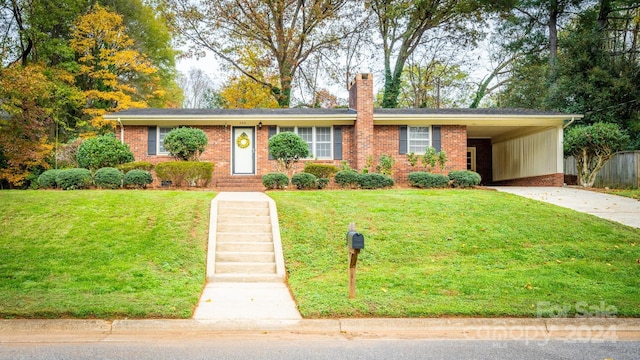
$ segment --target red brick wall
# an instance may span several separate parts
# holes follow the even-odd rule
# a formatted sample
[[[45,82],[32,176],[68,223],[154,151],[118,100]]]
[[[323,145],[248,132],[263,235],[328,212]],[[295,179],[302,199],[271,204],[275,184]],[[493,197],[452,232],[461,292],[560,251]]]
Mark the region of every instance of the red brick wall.
[[[351,158],[353,161],[353,167],[361,171],[366,163],[366,159],[374,153],[374,140],[373,111],[374,107],[373,102],[373,85],[372,74],[358,74],[352,83],[349,92],[350,95],[349,106],[357,112],[354,132],[355,156]]]
[[[564,174],[560,173],[555,173],[557,174],[552,174],[533,177],[524,178],[501,181],[495,182],[494,185],[505,186],[530,186],[559,187],[563,186],[564,178]]]
[[[376,140],[374,148],[374,164],[378,164],[379,157],[384,154],[393,156],[396,161],[394,168],[394,177],[397,183],[406,183],[409,172],[424,171],[420,160],[415,167],[411,167],[407,159],[406,154],[399,154],[399,126],[395,125],[385,125],[383,126],[375,126],[374,131],[374,137]],[[446,174],[453,170],[466,170],[466,126],[441,126],[442,149],[446,152],[448,159],[444,173]],[[440,168],[430,170],[436,173],[441,173]]]

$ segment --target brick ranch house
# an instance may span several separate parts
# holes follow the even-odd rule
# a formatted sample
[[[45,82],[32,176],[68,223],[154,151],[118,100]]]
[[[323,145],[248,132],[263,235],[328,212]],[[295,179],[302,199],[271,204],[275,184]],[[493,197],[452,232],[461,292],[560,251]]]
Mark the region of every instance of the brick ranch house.
[[[349,91],[349,109],[133,109],[107,115],[107,119],[117,121],[116,136],[130,147],[137,161],[148,161],[155,164],[172,160],[162,145],[164,137],[173,127],[186,126],[202,129],[208,135],[208,145],[200,160],[215,162],[212,187],[225,188],[259,183],[262,175],[275,171],[276,161],[269,158],[267,144],[269,137],[283,131],[293,131],[306,140],[313,156],[309,161],[339,165],[344,159],[354,169],[363,169],[371,156],[376,160],[384,154],[395,157],[394,177],[397,182],[406,184],[408,173],[422,170],[421,163],[412,169],[407,159],[406,153],[424,153],[427,146],[446,151],[448,160],[445,171],[471,169],[482,175],[483,184],[538,186],[563,186],[563,126],[583,116],[579,115],[516,109],[374,109],[372,74],[358,74],[352,82]],[[249,139],[248,145],[238,139]]]

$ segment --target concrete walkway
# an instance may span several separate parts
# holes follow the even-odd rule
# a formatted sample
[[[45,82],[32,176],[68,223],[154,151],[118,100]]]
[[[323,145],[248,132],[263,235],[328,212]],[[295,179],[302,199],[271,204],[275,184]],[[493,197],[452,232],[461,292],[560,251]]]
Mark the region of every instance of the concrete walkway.
[[[504,186],[500,187],[490,187],[496,190],[522,196],[590,214],[605,219],[621,223],[630,227],[640,228],[640,201],[630,198],[602,193],[571,187],[519,187]]]
[[[269,196],[259,192],[221,192],[212,200],[207,261],[207,282],[193,316],[194,320],[216,322],[231,322],[239,325],[244,321],[275,321],[276,323],[302,319],[285,281],[286,277],[278,221],[276,204]]]

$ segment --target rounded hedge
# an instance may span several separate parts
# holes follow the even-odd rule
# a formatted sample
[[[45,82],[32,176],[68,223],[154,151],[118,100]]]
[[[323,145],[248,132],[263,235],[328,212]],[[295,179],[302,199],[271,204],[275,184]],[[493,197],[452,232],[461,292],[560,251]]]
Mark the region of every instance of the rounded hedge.
[[[142,161],[135,161],[117,165],[116,168],[120,170],[125,174],[132,170],[136,169],[137,170],[143,170],[150,171],[154,166],[150,162]]]
[[[120,188],[122,185],[123,175],[121,171],[115,168],[111,167],[106,167],[100,169],[95,172],[94,177],[94,181],[95,185],[101,188],[113,189]]]
[[[140,188],[144,188],[153,182],[153,178],[150,172],[148,171],[138,169],[134,169],[129,171],[124,175],[123,182],[125,186]]]
[[[56,180],[57,174],[64,170],[56,169],[52,169],[44,172],[38,177],[38,183],[39,187],[44,188],[55,188],[57,185]]]
[[[329,178],[338,172],[338,167],[334,165],[328,164],[309,163],[305,163],[304,169],[304,173],[308,173],[312,174],[318,178]]]
[[[73,168],[60,171],[56,176],[56,180],[57,186],[64,190],[68,190],[81,189],[87,188],[91,185],[92,181],[91,173],[88,169],[80,168]]]
[[[352,170],[344,170],[336,173],[334,179],[336,183],[341,187],[355,187],[359,185],[359,174]]]
[[[330,180],[327,178],[317,178],[317,183],[318,189],[323,189],[327,187],[329,183]]]
[[[427,172],[413,172],[408,175],[408,180],[410,185],[415,187],[424,188],[443,188],[449,186],[450,180],[446,175],[440,174],[434,174]]]
[[[78,148],[77,157],[78,166],[84,168],[95,170],[105,167],[115,167],[116,165],[134,161],[134,157],[128,145],[124,144],[115,138],[115,134],[108,134],[85,140]]]
[[[453,171],[449,173],[449,177],[452,181],[452,186],[457,187],[464,188],[479,185],[481,181],[481,176],[477,173],[473,171],[463,170],[459,170],[457,171]]]
[[[384,175],[376,173],[365,173],[363,174],[359,174],[358,178],[358,182],[361,188],[366,189],[374,189],[390,187],[394,185],[394,181],[391,177]]]
[[[280,173],[269,173],[262,176],[262,182],[264,186],[268,189],[282,189],[289,184],[289,179],[286,174]]]
[[[184,127],[171,130],[165,137],[163,144],[164,148],[173,156],[179,159],[187,161],[192,160],[197,160],[202,152],[204,151],[208,143],[207,137],[203,130],[194,128]]]
[[[214,169],[214,163],[210,162],[186,161],[175,161],[171,162],[165,162],[157,164],[155,168],[156,175],[160,180],[167,181],[171,181],[173,186],[181,186],[185,183],[189,186],[196,186],[207,187],[210,181],[211,181]]]
[[[302,172],[304,173],[299,173],[292,176],[291,183],[299,189],[310,189],[318,187],[317,183],[317,179],[315,175],[308,173]]]

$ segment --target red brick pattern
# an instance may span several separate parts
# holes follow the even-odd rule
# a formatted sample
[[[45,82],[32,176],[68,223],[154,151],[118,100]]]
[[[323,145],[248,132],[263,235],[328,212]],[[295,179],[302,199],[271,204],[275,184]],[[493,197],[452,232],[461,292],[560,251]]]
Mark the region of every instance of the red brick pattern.
[[[506,186],[530,186],[553,187],[559,187],[563,186],[564,178],[564,173],[555,173],[557,174],[552,174],[533,177],[524,178],[500,181],[493,183],[493,185]]]
[[[354,135],[355,157],[350,158],[354,160],[353,167],[359,170],[363,169],[366,163],[368,157],[374,154],[375,141],[374,138],[373,113],[374,106],[373,101],[373,82],[371,74],[358,74],[349,89],[350,99],[349,103],[351,108],[357,111]]]

